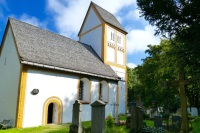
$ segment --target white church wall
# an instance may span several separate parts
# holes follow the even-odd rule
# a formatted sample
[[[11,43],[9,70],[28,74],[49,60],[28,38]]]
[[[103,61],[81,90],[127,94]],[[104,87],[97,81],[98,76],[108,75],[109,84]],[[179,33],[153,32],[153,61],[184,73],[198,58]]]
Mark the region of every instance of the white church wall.
[[[119,90],[119,105],[118,112],[119,114],[123,114],[126,113],[126,109],[125,111],[126,107],[126,90],[125,81],[119,81],[118,85],[120,86],[118,86]]]
[[[72,108],[75,101],[78,97],[77,92],[78,94],[78,86],[79,80],[80,80],[78,76],[56,73],[57,72],[42,71],[34,69],[28,69],[27,74],[26,92],[25,97],[24,115],[23,120],[23,127],[29,127],[38,126],[43,124],[44,113],[44,104],[47,99],[51,97],[56,97],[58,98],[62,101],[63,107],[61,122],[62,123],[72,122]],[[83,104],[82,107],[82,121],[92,120],[91,119],[91,104],[98,99],[99,91],[98,93],[99,83],[101,81],[97,80],[91,79],[91,100],[90,104]],[[117,83],[108,83],[109,85],[109,101],[106,106],[106,118],[108,115],[113,113],[113,107],[111,104],[116,102],[116,89]],[[34,88],[39,89],[39,93],[37,95],[33,95],[30,93]]]
[[[120,51],[117,51],[117,63],[121,65],[124,65],[124,52]]]
[[[9,123],[10,126],[15,126],[16,116],[17,105],[18,93],[19,82],[20,72],[20,64],[18,56],[15,45],[10,27],[9,27],[5,40],[2,51],[0,57],[0,74],[2,78],[0,78],[0,91],[1,89],[0,96],[0,121],[3,121],[3,119],[7,119],[11,120]]]
[[[99,57],[102,57],[102,26],[99,27],[91,31],[86,34],[84,34],[81,38],[80,42],[82,42],[92,46],[93,49],[95,50]]]
[[[30,127],[35,126],[42,125],[43,111],[43,106],[44,104],[47,99],[54,96],[59,98],[62,102],[63,106],[63,114],[61,120],[62,124],[63,123],[71,122],[72,118],[72,107],[74,102],[77,98],[77,91],[78,91],[77,87],[78,81],[78,77],[70,75],[67,75],[45,71],[34,70],[32,69],[28,69],[26,90],[24,112],[23,127]],[[35,88],[39,89],[39,94],[33,96],[30,92]]]
[[[82,31],[82,33],[81,34],[88,31],[89,30],[95,27],[95,26],[99,26],[97,25],[101,24],[101,22],[92,8],[89,10],[89,11],[88,15],[83,28]]]
[[[116,115],[116,106],[113,105],[118,103],[116,101],[117,99],[116,94],[117,96],[117,84],[115,83],[109,83],[109,101],[106,105],[106,113],[105,111],[106,118],[110,113],[112,116]]]
[[[112,66],[111,66],[112,68],[116,73],[120,78],[121,76],[122,81],[119,81],[118,85],[120,86],[118,86],[119,90],[119,106],[118,111],[119,115],[121,112],[122,114],[127,112],[126,111],[125,108],[126,110],[126,87],[125,83],[126,75],[126,70],[124,69]]]
[[[115,63],[115,49],[111,47],[107,47],[107,61]]]

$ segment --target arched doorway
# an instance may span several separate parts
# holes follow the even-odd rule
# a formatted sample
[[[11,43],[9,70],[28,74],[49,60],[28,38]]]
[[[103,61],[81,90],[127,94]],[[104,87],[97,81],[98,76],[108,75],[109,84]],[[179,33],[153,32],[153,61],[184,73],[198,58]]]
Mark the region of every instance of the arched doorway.
[[[47,117],[48,115],[47,120],[47,124],[56,123],[58,123],[58,107],[56,103],[50,103],[48,107],[48,113]]]
[[[56,97],[50,97],[52,98],[48,98],[45,102],[43,108],[43,125],[50,124],[57,124],[61,123],[62,113],[62,103],[60,99]]]

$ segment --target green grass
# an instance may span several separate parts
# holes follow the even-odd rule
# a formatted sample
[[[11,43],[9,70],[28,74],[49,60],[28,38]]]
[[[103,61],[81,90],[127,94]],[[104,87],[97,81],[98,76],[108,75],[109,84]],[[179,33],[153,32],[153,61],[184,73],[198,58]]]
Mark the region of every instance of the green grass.
[[[146,126],[150,127],[154,127],[154,121],[152,120],[144,120],[144,121],[146,124]]]
[[[192,127],[193,133],[199,133],[200,131],[200,117],[196,118],[193,122],[192,120]]]
[[[119,120],[126,120],[126,116],[122,115],[124,116],[119,116]]]
[[[30,128],[26,128],[20,129],[15,128],[4,130],[0,130],[0,133],[65,133],[69,132],[69,124],[64,124],[62,125],[52,125],[42,126]]]

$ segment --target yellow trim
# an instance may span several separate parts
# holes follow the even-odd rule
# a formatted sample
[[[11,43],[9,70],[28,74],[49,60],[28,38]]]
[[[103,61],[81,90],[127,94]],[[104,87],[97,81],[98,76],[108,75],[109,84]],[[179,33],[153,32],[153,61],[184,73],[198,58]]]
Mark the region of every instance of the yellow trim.
[[[48,107],[50,103],[56,103],[58,106],[58,122],[56,123],[60,124],[62,122],[61,119],[63,107],[62,101],[57,97],[55,96],[53,96],[49,98],[44,102],[43,108],[43,112],[42,123],[44,125],[49,124],[47,123],[48,113]]]
[[[102,50],[101,48],[102,55],[102,59],[104,63],[105,63],[105,62],[107,59],[107,51],[106,44],[107,36],[106,32],[107,34],[107,29],[105,23],[103,23],[102,32],[102,43],[101,41],[102,45]]]
[[[20,93],[20,89],[21,83],[20,85],[22,77],[23,66],[24,65],[20,64],[20,75],[19,80],[18,84],[19,82],[18,87],[18,93],[17,100],[17,104],[19,104],[18,101],[19,101]],[[15,127],[17,127],[17,123],[18,113],[18,106],[16,106],[16,110],[15,123]]]
[[[120,68],[125,69],[126,69],[126,66],[124,65],[117,64],[112,62],[106,61],[105,64],[109,65]]]
[[[126,67],[127,57],[127,52],[126,54],[127,51],[126,47],[127,49],[126,40],[126,35],[124,35],[124,64]]]
[[[105,64],[113,66],[120,68],[126,69],[126,35],[122,33],[125,33],[120,31],[115,27],[114,27],[111,25],[107,23],[105,23],[104,32],[105,32],[104,35],[104,40],[101,41],[104,41],[104,46],[103,44],[104,48],[104,51],[101,52],[105,54],[101,54],[105,56],[104,57],[103,59],[105,60],[103,60]],[[107,50],[106,52],[107,47],[110,47],[108,46],[107,45],[107,33],[108,35],[107,30],[108,27],[113,28],[111,29],[115,30],[116,35],[115,44],[116,45],[115,50],[115,62],[113,62],[107,61],[107,52],[106,54]],[[124,38],[123,37],[124,43],[124,53],[123,51],[124,57],[123,56],[124,61],[124,64],[122,65],[118,64],[117,57],[118,47],[117,40],[117,36],[119,32]]]
[[[92,94],[92,81],[90,81],[90,96],[89,101],[91,104]]]
[[[80,33],[80,37],[81,37],[86,34],[104,25],[100,24],[92,28],[81,34]]]
[[[80,81],[82,80],[78,79],[77,88],[77,100],[79,100],[79,96],[80,86]]]
[[[98,100],[100,100],[100,86],[101,82],[99,82],[98,85]]]
[[[17,117],[16,128],[22,128],[23,122],[24,107],[25,99],[26,84],[27,74],[27,68],[25,67],[22,68],[21,78],[20,87],[18,95],[18,104]]]

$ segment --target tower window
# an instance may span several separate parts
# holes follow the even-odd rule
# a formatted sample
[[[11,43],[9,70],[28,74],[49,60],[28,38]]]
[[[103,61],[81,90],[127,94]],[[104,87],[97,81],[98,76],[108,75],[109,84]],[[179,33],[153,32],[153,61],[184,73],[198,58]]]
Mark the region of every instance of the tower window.
[[[111,31],[111,40],[114,41],[115,41],[115,35],[114,31]]]
[[[119,35],[118,34],[117,39],[119,44],[121,44],[121,36]]]

